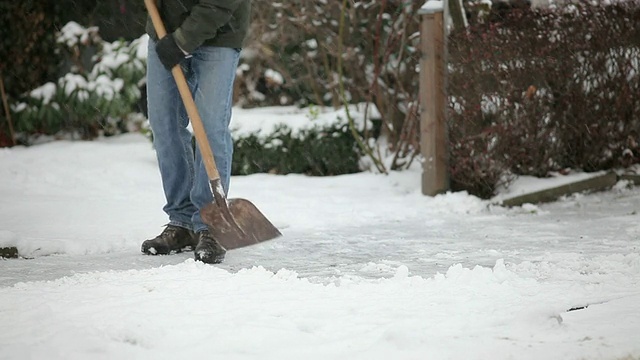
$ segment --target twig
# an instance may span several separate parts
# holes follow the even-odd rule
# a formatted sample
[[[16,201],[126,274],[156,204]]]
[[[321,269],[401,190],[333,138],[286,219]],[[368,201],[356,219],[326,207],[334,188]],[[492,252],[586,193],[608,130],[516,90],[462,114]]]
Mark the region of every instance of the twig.
[[[338,44],[338,54],[337,65],[339,86],[340,96],[344,105],[346,115],[349,123],[349,127],[355,139],[362,151],[364,151],[372,160],[378,171],[381,173],[387,174],[387,170],[381,160],[375,156],[372,148],[367,144],[365,142],[357,131],[353,117],[351,115],[348,102],[345,95],[345,89],[343,76],[342,51],[343,47],[344,25],[346,12],[347,0],[343,0],[339,25]]]
[[[5,112],[9,128],[10,134],[11,139],[14,146],[17,145],[14,131],[10,112],[7,98],[4,86],[4,83],[2,73],[0,73],[0,91],[2,98],[4,109],[5,107]]]

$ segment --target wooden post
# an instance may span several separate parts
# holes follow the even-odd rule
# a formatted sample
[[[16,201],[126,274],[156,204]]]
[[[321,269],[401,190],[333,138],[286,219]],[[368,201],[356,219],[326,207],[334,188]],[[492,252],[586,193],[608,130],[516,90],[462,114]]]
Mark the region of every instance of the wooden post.
[[[421,138],[420,143],[423,160],[422,192],[426,195],[432,196],[449,190],[448,161],[448,138],[446,128],[446,82],[445,64],[446,58],[446,37],[444,11],[445,6],[442,1],[429,0],[418,13],[422,16],[421,27],[420,101],[421,117],[420,124]]]

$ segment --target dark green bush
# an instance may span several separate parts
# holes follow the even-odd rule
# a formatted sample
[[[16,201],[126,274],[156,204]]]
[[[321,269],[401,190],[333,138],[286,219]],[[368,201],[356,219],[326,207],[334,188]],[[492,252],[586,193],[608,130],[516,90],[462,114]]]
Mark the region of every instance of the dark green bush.
[[[235,142],[234,159],[232,167],[232,175],[245,175],[255,173],[272,173],[279,174],[298,173],[319,176],[353,173],[360,171],[358,164],[359,158],[355,141],[346,124],[338,124],[331,126],[302,130],[293,134],[292,129],[285,126],[278,127],[273,133],[266,137],[260,137],[254,134],[237,138]]]
[[[29,0],[27,1],[0,1],[0,54],[0,70],[7,93],[12,98],[54,79],[60,58],[56,54],[55,19],[56,7],[53,1],[45,0]],[[5,116],[3,111],[0,116]]]
[[[139,84],[145,75],[145,60],[139,57],[138,50],[142,40],[136,40],[131,43],[118,41],[111,43],[101,41],[96,28],[86,29],[75,23],[71,22],[61,29],[57,39],[58,53],[65,55],[68,73],[56,81],[47,83],[19,96],[11,107],[16,129],[21,142],[28,144],[32,135],[53,135],[59,132],[73,133],[81,138],[90,139],[100,135],[111,135],[126,131],[126,121],[133,112],[140,96]]]
[[[55,17],[56,9],[55,2],[47,0],[29,0],[25,1],[0,1],[0,46],[0,78],[10,103],[21,94],[49,81],[55,79],[59,58],[55,51]],[[6,116],[4,105],[0,102],[0,147],[14,145],[9,119]]]

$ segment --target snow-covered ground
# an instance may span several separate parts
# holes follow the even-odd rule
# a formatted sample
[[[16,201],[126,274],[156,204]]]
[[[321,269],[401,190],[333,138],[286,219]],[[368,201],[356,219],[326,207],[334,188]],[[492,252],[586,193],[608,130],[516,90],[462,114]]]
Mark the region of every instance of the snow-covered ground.
[[[321,178],[296,175],[280,176],[264,174],[233,178],[230,197],[249,198],[285,235],[277,240],[229,252],[224,263],[216,267],[192,261],[192,253],[153,257],[138,253],[141,241],[159,234],[166,219],[162,212],[163,198],[152,145],[141,135],[131,134],[90,142],[58,141],[26,148],[0,149],[0,246],[16,246],[27,259],[0,260],[0,359],[171,359],[191,357],[233,359],[640,359],[640,189],[619,184],[610,192],[573,196],[553,204],[505,209],[460,192],[430,198],[420,195],[420,169],[384,176],[368,173]]]

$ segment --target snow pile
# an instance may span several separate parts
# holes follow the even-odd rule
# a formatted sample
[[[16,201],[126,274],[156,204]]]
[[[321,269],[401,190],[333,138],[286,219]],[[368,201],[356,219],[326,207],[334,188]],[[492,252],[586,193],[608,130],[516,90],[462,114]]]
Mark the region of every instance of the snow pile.
[[[640,351],[640,345],[627,335],[638,329],[637,294],[631,297],[601,296],[617,286],[604,286],[596,297],[588,285],[576,284],[571,291],[519,275],[499,260],[493,268],[452,266],[446,273],[429,278],[410,276],[407,267],[399,267],[394,277],[379,280],[341,279],[326,285],[311,282],[288,270],[269,272],[259,266],[234,273],[188,260],[181,264],[140,271],[90,273],[50,282],[21,283],[1,290],[0,307],[5,310],[2,320],[13,325],[0,335],[3,354],[16,358],[30,357],[55,359],[92,357],[153,359],[179,357],[201,357],[213,353],[224,359],[328,359],[413,359],[422,358],[447,359],[489,358],[548,359],[587,358],[602,346],[608,346],[610,358]],[[591,305],[596,311],[566,312],[570,307],[587,305],[591,300],[604,303]],[[616,311],[616,307],[634,312],[634,318]],[[597,322],[604,317],[617,326],[608,326]],[[627,265],[618,265],[618,270],[628,271]],[[29,337],[18,335],[28,328]],[[550,269],[553,274],[567,269]]]

